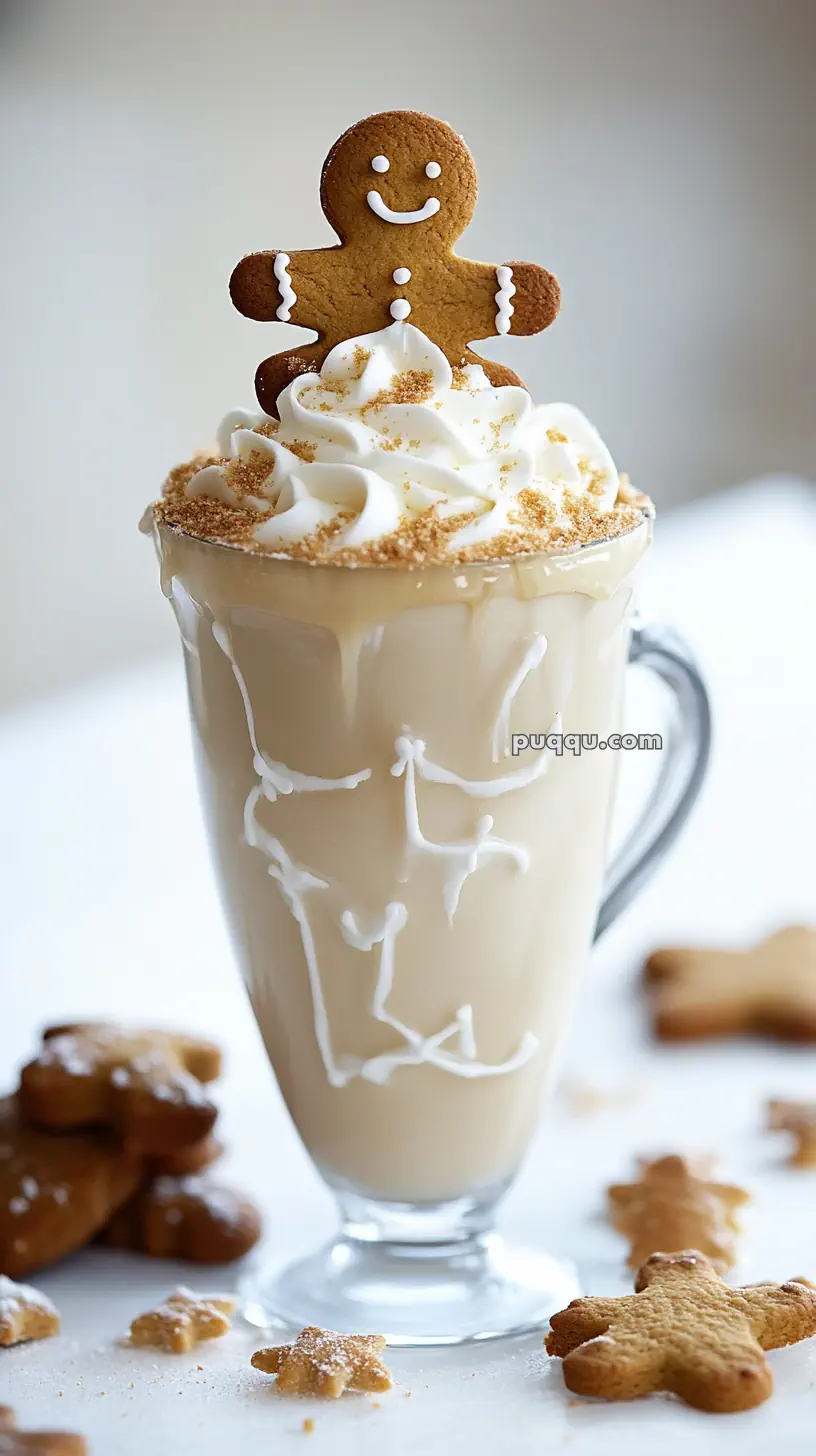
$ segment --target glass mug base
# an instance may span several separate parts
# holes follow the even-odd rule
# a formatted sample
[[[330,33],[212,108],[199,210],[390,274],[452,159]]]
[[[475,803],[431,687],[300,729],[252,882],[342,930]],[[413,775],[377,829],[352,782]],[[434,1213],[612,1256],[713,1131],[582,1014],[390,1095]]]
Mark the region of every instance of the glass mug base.
[[[262,1259],[249,1271],[240,1288],[243,1317],[260,1328],[294,1329],[311,1324],[345,1333],[383,1333],[391,1346],[437,1346],[462,1344],[530,1333],[545,1327],[551,1315],[580,1293],[573,1267],[542,1252],[514,1245],[479,1225],[489,1224],[493,1207],[462,1200],[452,1204],[420,1209],[342,1198],[345,1219],[340,1233],[312,1254],[286,1266]]]

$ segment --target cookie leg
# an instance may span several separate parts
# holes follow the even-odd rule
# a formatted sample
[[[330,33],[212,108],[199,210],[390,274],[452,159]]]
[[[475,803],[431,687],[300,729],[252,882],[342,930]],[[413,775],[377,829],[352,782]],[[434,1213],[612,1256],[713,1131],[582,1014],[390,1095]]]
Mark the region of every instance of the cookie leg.
[[[771,1369],[761,1350],[751,1341],[741,1346],[737,1343],[713,1350],[709,1346],[689,1353],[667,1374],[666,1387],[691,1406],[711,1413],[729,1413],[751,1409],[766,1400],[773,1392],[773,1378]]]
[[[496,387],[511,385],[525,387],[521,378],[513,371],[503,364],[480,357],[473,351],[467,348],[465,356],[465,364],[477,364],[482,367],[492,385]]]
[[[604,1334],[574,1349],[564,1360],[563,1371],[565,1383],[569,1389],[577,1394],[611,1400],[630,1400],[651,1394],[662,1388],[660,1361],[640,1340],[632,1346]]]
[[[256,393],[262,409],[269,415],[278,417],[277,399],[282,390],[297,376],[304,373],[319,371],[330,349],[325,343],[318,342],[300,346],[289,351],[271,356],[262,362],[257,370],[255,378]]]

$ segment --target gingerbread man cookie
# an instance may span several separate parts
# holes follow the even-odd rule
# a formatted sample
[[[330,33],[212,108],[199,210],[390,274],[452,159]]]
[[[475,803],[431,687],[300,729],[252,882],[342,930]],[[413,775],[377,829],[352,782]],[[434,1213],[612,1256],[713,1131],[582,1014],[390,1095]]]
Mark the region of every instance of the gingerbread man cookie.
[[[735,1211],[749,1201],[749,1194],[741,1187],[709,1180],[678,1155],[668,1155],[652,1161],[641,1160],[639,1178],[635,1183],[610,1185],[608,1192],[611,1220],[615,1228],[632,1242],[628,1261],[630,1268],[637,1269],[657,1251],[671,1252],[693,1246],[706,1255],[719,1271],[732,1267],[735,1259],[735,1235],[740,1230]]]
[[[534,335],[555,319],[560,304],[560,287],[552,274],[535,264],[514,262],[496,266],[460,258],[452,248],[472,217],[478,195],[475,164],[463,140],[444,122],[419,112],[395,111],[369,116],[346,131],[332,147],[322,171],[321,202],[326,217],[341,240],[339,246],[296,252],[268,251],[246,256],[234,271],[229,285],[233,302],[242,314],[257,320],[289,322],[318,332],[318,341],[266,359],[256,373],[256,391],[263,410],[274,414],[278,394],[299,373],[318,370],[334,345],[408,319],[442,349],[452,365],[481,364],[493,385],[520,384],[520,378],[505,366],[479,358],[467,345],[496,334]]]
[[[723,1036],[736,1033],[761,1033],[792,1041],[808,1042],[816,1040],[816,928],[792,925],[776,933],[748,951],[675,948],[658,950],[648,958],[644,970],[655,1032],[663,1040]]]
[[[203,1085],[217,1078],[221,1069],[220,1051],[212,1043],[194,1037],[157,1030],[131,1030],[109,1023],[78,1023],[49,1028],[43,1034],[43,1045],[38,1055],[21,1070],[20,1101],[25,1114],[34,1122],[53,1130],[102,1125],[116,1132],[125,1143],[147,1155],[158,1156],[205,1139],[216,1121],[217,1109],[204,1092]]]
[[[56,1136],[28,1124],[22,1115],[17,1098],[0,1099],[0,1272],[16,1280],[64,1257],[91,1240],[117,1210],[137,1190],[143,1172],[139,1157],[103,1133],[87,1132]]]
[[[202,1264],[231,1262],[245,1255],[257,1242],[261,1233],[261,1219],[258,1210],[249,1200],[233,1190],[198,1176],[160,1177],[151,1182],[116,1214],[103,1232],[102,1241],[110,1246],[137,1250],[159,1258],[179,1258]]]
[[[696,1250],[654,1254],[638,1272],[634,1295],[608,1298],[587,1297],[574,1300],[567,1308],[552,1316],[550,1332],[545,1342],[548,1353],[562,1359],[565,1384],[576,1394],[614,1400],[628,1400],[662,1391],[671,1392],[699,1410],[723,1413],[747,1410],[766,1400],[773,1391],[773,1375],[763,1352],[798,1342],[816,1333],[816,1292],[797,1281],[729,1288],[709,1261]]]

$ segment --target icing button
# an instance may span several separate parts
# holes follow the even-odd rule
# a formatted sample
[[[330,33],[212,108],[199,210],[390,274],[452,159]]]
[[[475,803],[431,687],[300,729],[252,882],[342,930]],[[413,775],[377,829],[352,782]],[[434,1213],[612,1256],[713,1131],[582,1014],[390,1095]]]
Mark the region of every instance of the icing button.
[[[407,283],[412,278],[411,270],[405,267],[400,267],[393,271],[392,276],[394,283],[401,286]]]
[[[404,321],[411,314],[411,305],[406,299],[396,299],[390,306],[390,312],[392,317],[398,321]]]

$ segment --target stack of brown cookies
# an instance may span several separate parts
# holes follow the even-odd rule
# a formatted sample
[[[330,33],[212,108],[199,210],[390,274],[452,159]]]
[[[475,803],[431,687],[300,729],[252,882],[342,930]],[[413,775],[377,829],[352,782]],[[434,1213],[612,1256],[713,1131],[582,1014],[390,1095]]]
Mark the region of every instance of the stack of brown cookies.
[[[22,1069],[18,1091],[0,1100],[0,1274],[18,1279],[62,1258],[95,1239],[109,1245],[205,1263],[222,1263],[241,1257],[257,1242],[262,1227],[255,1205],[232,1190],[212,1182],[204,1173],[224,1150],[213,1132],[219,1111],[205,1089],[221,1072],[221,1053],[214,1044],[194,1037],[155,1030],[130,1030],[108,1023],[79,1023],[48,1028],[38,1055]]]

